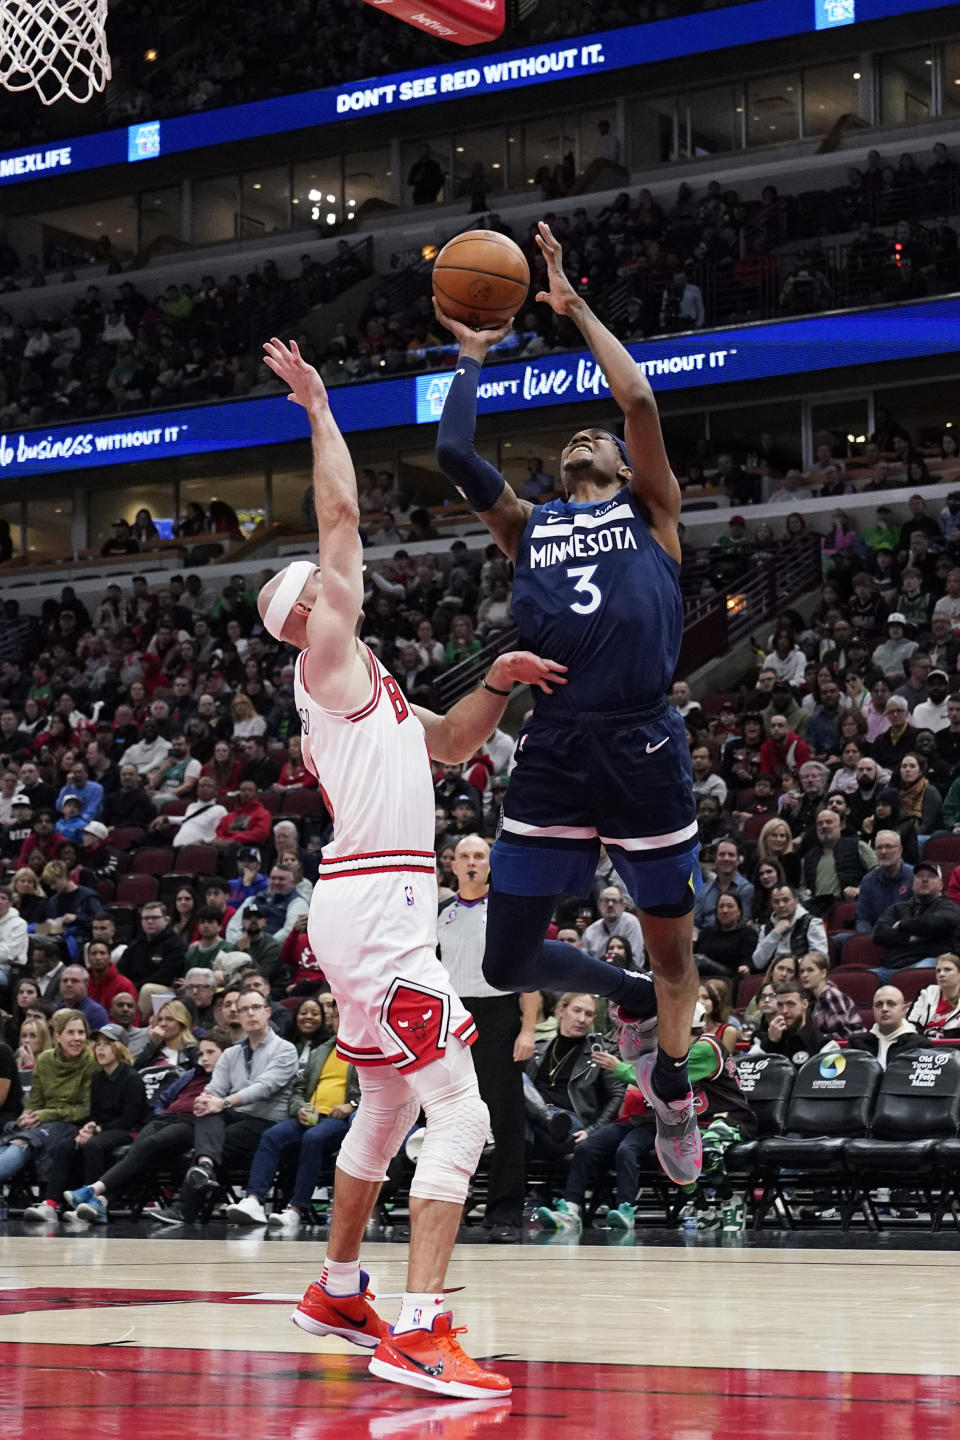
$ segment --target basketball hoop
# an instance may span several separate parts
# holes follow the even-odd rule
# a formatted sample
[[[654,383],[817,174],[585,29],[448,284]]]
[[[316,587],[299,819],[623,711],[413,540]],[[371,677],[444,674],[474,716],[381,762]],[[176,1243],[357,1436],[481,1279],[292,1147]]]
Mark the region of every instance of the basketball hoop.
[[[65,97],[82,104],[104,89],[112,73],[105,35],[107,0],[0,0],[0,86],[15,92],[35,90],[45,105],[50,105]]]

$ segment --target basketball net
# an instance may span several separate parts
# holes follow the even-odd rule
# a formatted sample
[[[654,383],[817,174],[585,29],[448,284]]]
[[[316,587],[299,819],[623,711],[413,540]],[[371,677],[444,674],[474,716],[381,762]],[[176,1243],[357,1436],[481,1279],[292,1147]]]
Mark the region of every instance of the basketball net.
[[[65,97],[82,104],[104,89],[112,73],[105,35],[107,0],[0,0],[0,86],[16,92],[34,89],[44,104],[50,105]]]

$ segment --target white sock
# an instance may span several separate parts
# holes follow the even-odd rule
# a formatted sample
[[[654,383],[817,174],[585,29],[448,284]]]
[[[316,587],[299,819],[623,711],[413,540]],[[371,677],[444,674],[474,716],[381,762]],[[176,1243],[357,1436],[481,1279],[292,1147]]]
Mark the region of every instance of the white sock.
[[[579,1203],[567,1200],[565,1202],[567,1210],[579,1215],[581,1207]]]
[[[400,1314],[393,1328],[395,1334],[418,1329],[431,1329],[435,1318],[446,1309],[446,1298],[444,1294],[433,1292],[414,1292],[405,1290],[403,1293]]]
[[[319,1283],[326,1292],[335,1296],[348,1296],[357,1295],[360,1290],[360,1272],[359,1259],[349,1262],[336,1262],[326,1257]]]

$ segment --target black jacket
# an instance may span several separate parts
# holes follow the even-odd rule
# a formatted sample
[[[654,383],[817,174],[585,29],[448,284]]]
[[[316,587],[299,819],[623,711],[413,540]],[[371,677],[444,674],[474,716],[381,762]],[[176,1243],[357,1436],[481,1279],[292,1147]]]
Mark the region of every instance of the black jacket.
[[[152,801],[141,785],[131,790],[120,789],[105,796],[103,811],[103,821],[109,828],[118,827],[137,827],[146,828],[155,817],[156,813]]]
[[[99,1069],[92,1078],[90,1096],[90,1117],[103,1131],[116,1130],[131,1133],[138,1130],[146,1120],[149,1108],[144,1083],[131,1065],[121,1062],[111,1077]]]
[[[582,1127],[592,1133],[617,1118],[626,1088],[624,1083],[613,1078],[612,1074],[593,1063],[591,1053],[593,1045],[605,1045],[602,1034],[593,1033],[586,1036],[574,1061],[567,1085],[570,1107],[581,1121]],[[526,1064],[526,1073],[536,1082],[544,1056],[550,1045],[550,1040],[539,1043],[536,1052]]]
[[[931,899],[920,899],[915,896],[891,906],[882,913],[873,930],[874,943],[888,950],[890,966],[911,966],[918,960],[953,950],[960,927],[960,907],[942,895]]]
[[[811,1056],[821,1051],[825,1045],[829,1043],[830,1037],[816,1027],[809,1020],[796,1031],[785,1031],[778,1041],[771,1040],[767,1033],[760,1036],[760,1045],[763,1052],[787,1056],[798,1066]]]
[[[886,1060],[887,1064],[898,1055],[920,1049],[929,1049],[931,1043],[919,1030],[912,1033],[906,1033],[894,1040],[887,1050]],[[848,1038],[847,1048],[863,1050],[877,1058],[879,1051],[879,1038],[871,1031],[857,1032]]]
[[[841,897],[845,887],[858,887],[866,872],[866,868],[861,860],[859,852],[859,839],[855,836],[841,835],[834,850],[834,860]],[[813,895],[817,893],[815,883],[817,867],[823,855],[823,846],[816,840],[804,853],[802,865],[804,887]]]
[[[186,945],[184,940],[170,925],[152,940],[142,935],[128,946],[117,965],[119,972],[134,983],[138,989],[145,983],[171,985],[174,980],[182,978],[185,972]]]

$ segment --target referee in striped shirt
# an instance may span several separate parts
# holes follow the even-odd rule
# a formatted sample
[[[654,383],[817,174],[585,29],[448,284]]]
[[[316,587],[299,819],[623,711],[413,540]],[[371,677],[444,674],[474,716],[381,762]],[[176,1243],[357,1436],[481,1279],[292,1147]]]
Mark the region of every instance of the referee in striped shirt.
[[[488,1108],[495,1145],[490,1165],[485,1220],[492,1242],[515,1243],[521,1240],[526,1183],[525,1130],[522,1066],[532,1056],[540,997],[539,990],[522,996],[493,989],[483,978],[482,965],[485,946],[490,843],[475,834],[462,837],[456,847],[452,868],[458,879],[458,893],[440,907],[438,923],[439,955],[453,986],[475,1019],[479,1036],[471,1049],[481,1095]]]

